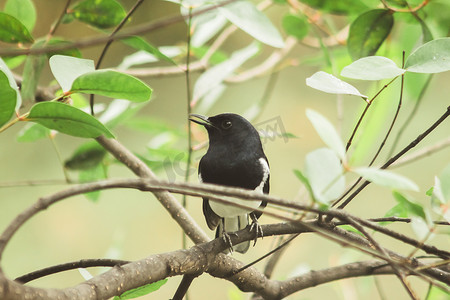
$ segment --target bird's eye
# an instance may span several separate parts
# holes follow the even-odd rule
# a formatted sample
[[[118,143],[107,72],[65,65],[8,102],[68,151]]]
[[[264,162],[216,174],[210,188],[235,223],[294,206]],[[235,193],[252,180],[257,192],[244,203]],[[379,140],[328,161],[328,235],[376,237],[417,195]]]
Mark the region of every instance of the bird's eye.
[[[231,121],[227,120],[226,120],[222,122],[221,127],[224,129],[229,129],[232,125]]]

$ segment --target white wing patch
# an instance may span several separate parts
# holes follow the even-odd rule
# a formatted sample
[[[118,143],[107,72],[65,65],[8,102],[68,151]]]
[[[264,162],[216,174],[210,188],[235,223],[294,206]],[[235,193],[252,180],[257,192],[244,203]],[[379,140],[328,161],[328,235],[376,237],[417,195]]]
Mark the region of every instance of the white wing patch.
[[[263,170],[263,177],[261,182],[255,189],[255,191],[262,193],[263,193],[263,189],[265,184],[266,184],[270,171],[269,166],[265,158],[260,158],[259,161]]]

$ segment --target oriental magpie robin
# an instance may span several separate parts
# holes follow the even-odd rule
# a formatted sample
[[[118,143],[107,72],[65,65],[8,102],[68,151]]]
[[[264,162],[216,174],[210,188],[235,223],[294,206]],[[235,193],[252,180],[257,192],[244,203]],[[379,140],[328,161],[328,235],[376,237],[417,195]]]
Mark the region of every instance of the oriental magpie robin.
[[[225,113],[210,117],[194,114],[190,114],[190,120],[205,127],[209,137],[209,147],[206,154],[202,158],[199,165],[199,180],[203,182],[258,191],[262,193],[268,193],[270,172],[268,161],[264,153],[259,135],[255,128],[244,118],[239,115],[230,113]],[[255,230],[255,243],[258,236],[262,236],[261,226],[256,222],[262,213],[253,210],[258,207],[262,209],[268,204],[264,201],[249,201],[234,199],[233,202],[252,207],[253,209],[246,209],[211,201],[203,197],[203,211],[208,227],[212,230],[216,229],[216,237],[223,236],[224,240],[230,245],[231,249],[244,254],[248,249],[251,241],[244,242],[233,246],[228,233],[238,231],[249,225],[249,216],[252,220],[251,230]]]

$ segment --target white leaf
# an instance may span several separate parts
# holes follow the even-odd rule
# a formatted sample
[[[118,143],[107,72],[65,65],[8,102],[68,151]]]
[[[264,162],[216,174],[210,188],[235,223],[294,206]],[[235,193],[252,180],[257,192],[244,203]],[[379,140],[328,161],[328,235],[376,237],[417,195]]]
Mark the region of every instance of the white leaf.
[[[70,90],[75,79],[83,74],[95,71],[94,61],[89,59],[83,59],[69,56],[59,55],[53,55],[49,61],[51,70],[55,78],[60,85],[64,92],[68,91]]]
[[[160,60],[160,59],[144,50],[141,50],[125,57],[117,68],[119,70],[126,70],[134,66],[143,64],[156,62]],[[177,56],[182,53],[180,47],[174,46],[162,46],[157,49],[166,56],[170,58]]]
[[[237,1],[218,8],[219,12],[231,22],[244,31],[263,43],[278,48],[284,47],[284,42],[278,30],[274,26],[269,19],[250,2],[246,1]]]
[[[213,89],[219,85],[229,76],[240,66],[246,61],[253,56],[259,51],[259,47],[257,43],[253,43],[248,46],[233,53],[231,57],[227,60],[209,69],[200,76],[197,80],[194,87],[193,96],[193,101],[194,103],[204,96]]]
[[[207,113],[212,106],[218,101],[225,91],[227,86],[225,84],[219,83],[215,88],[211,90],[203,96],[202,100],[196,107],[196,111],[201,114],[207,114]]]
[[[320,203],[327,204],[341,196],[345,188],[345,177],[342,175],[343,171],[341,163],[335,152],[327,148],[322,148],[309,153],[306,157],[305,166],[305,176],[307,177],[313,191],[314,196]]]
[[[367,57],[364,57],[360,59],[345,67],[341,72],[341,76],[349,78],[359,79],[364,80],[378,80],[390,78],[393,78],[404,73],[405,71],[397,66],[393,61],[388,58],[380,56],[371,56]]]
[[[308,118],[321,138],[324,143],[329,147],[334,150],[341,160],[345,160],[345,148],[343,143],[339,135],[332,124],[323,116],[317,112],[311,109],[307,109],[306,114]]]
[[[22,101],[21,94],[19,91],[19,89],[12,73],[6,64],[0,56],[0,71],[3,71],[7,77],[9,81],[10,86],[16,91],[16,102],[15,109],[17,110],[21,107]]]
[[[405,68],[408,72],[425,73],[436,73],[448,71],[450,70],[450,38],[446,37],[447,38],[442,38],[433,40],[421,46],[414,51],[406,60],[405,64]]]
[[[227,19],[222,15],[215,8],[192,18],[192,28],[194,29],[193,33],[191,37],[191,45],[194,47],[201,47],[207,42],[223,28],[227,24]],[[204,10],[212,5],[205,5],[198,8],[194,8],[191,13],[194,13],[199,9]],[[187,15],[188,13],[188,9],[184,7],[181,7],[182,14]]]
[[[78,270],[81,275],[85,280],[89,280],[93,278],[92,274],[84,268],[78,268]]]
[[[411,216],[411,226],[418,239],[421,240],[425,239],[429,233],[429,227],[425,220],[422,218],[414,216]],[[431,238],[432,236],[428,237]]]
[[[322,71],[318,71],[310,77],[306,79],[306,84],[311,87],[318,90],[328,93],[335,94],[343,94],[354,95],[362,97],[366,99],[368,97],[362,94],[353,86],[348,83],[341,80],[332,75]]]
[[[395,189],[403,189],[408,190],[419,191],[418,186],[414,182],[407,178],[389,171],[375,168],[357,168],[353,170],[353,171],[365,179],[374,183],[375,184]]]

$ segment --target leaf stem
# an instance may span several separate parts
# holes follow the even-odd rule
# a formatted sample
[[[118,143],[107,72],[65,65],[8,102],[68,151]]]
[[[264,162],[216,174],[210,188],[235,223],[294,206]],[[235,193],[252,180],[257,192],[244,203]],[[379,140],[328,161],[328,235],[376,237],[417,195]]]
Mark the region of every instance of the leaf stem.
[[[365,115],[369,107],[372,103],[383,90],[385,89],[396,80],[399,76],[398,76],[394,78],[380,89],[371,100],[367,101],[367,104],[356,125],[347,143],[346,148],[346,152],[349,149],[352,143],[354,137],[361,123],[361,122]]]
[[[399,130],[388,155],[388,157],[392,156],[393,153],[401,137],[413,118],[415,116],[422,101],[423,97],[429,86],[433,75],[429,75],[426,81],[419,94],[419,96],[414,105],[413,109],[409,115],[404,123]]]
[[[419,144],[424,138],[438,127],[450,114],[450,105],[444,114],[426,130],[415,139],[398,153],[386,162],[380,169],[385,169],[387,168],[401,157],[410,150]],[[370,181],[365,181],[362,185],[345,200],[338,208],[342,209],[357,195],[368,185],[370,184]]]
[[[65,16],[69,6],[70,6],[71,0],[67,0],[66,4],[65,4],[64,8],[56,22],[52,25],[48,34],[47,33],[46,42],[47,44],[49,41],[53,36],[57,29],[61,23],[64,17]]]
[[[188,17],[187,32],[187,47],[186,64],[185,77],[187,100],[186,98],[187,106],[187,114],[188,144],[188,151],[187,156],[186,169],[184,177],[185,181],[189,181],[190,172],[190,168],[192,157],[192,130],[191,123],[189,120],[189,116],[191,113],[192,108],[191,103],[191,94],[190,71],[190,66],[191,44],[192,16],[192,7],[189,7]],[[182,246],[185,250],[187,246],[187,241],[186,236],[184,232],[182,232]],[[186,207],[186,200],[187,196],[183,194],[182,200],[182,204],[185,209]]]

